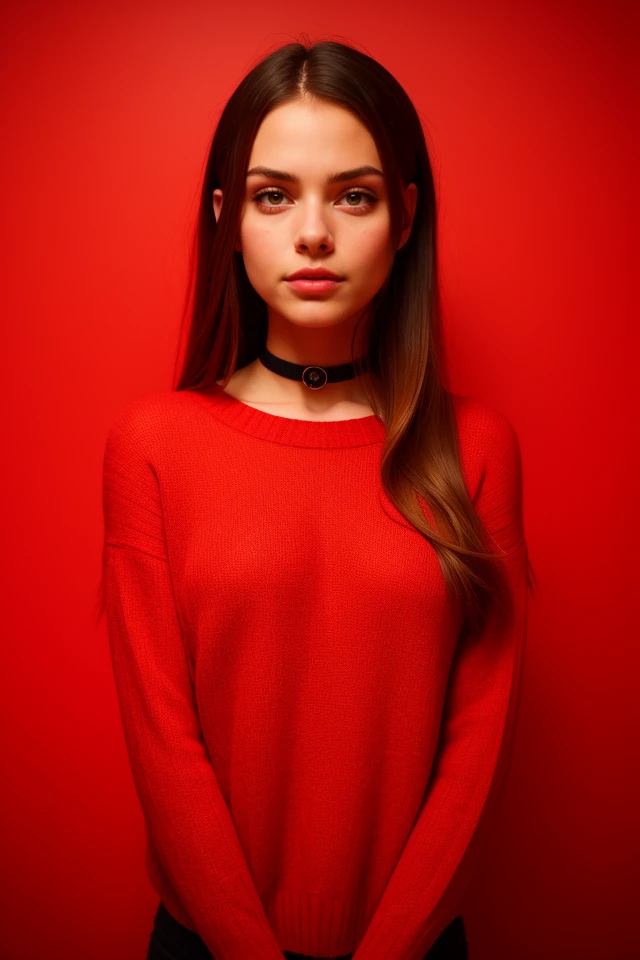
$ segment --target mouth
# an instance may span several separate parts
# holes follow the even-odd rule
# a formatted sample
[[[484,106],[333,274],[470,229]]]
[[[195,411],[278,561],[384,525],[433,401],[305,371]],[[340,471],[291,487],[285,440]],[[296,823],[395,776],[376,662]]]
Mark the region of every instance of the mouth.
[[[314,278],[301,276],[285,281],[296,291],[302,293],[324,293],[334,290],[343,282],[341,278],[333,277],[322,277]]]
[[[309,266],[300,268],[285,278],[287,281],[304,280],[327,280],[340,281],[344,279],[329,269],[323,266]]]

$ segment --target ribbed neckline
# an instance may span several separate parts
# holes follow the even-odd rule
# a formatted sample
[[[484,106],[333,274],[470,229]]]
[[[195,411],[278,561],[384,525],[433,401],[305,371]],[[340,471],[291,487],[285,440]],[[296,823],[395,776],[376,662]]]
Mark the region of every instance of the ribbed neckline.
[[[287,445],[325,448],[359,446],[384,441],[386,431],[382,421],[374,414],[359,418],[330,421],[320,421],[288,418],[262,411],[247,404],[228,394],[217,383],[205,390],[184,390],[207,408],[215,417],[232,428],[262,439]]]

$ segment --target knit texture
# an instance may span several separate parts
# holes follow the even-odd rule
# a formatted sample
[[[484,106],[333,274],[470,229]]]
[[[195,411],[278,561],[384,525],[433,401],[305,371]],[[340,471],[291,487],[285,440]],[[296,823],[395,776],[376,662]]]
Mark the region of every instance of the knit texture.
[[[137,398],[121,412],[109,430],[104,457],[104,576],[109,643],[127,751],[146,826],[146,866],[153,887],[177,921],[198,932],[216,960],[282,960],[283,949],[321,958],[354,953],[354,960],[420,960],[457,912],[503,782],[515,723],[525,638],[527,549],[523,531],[521,455],[517,436],[507,417],[477,399],[454,394],[465,484],[496,546],[508,552],[502,562],[511,587],[516,615],[510,629],[490,623],[478,636],[463,628],[462,613],[448,595],[434,549],[388,500],[379,477],[385,427],[376,416],[330,422],[289,419],[252,408],[215,386],[206,392],[168,391]]]

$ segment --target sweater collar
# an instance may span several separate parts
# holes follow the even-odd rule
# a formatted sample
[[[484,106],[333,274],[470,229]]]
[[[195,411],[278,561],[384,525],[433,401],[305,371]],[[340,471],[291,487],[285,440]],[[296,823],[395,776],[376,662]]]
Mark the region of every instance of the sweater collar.
[[[361,446],[384,441],[386,432],[382,421],[374,414],[363,417],[343,420],[320,421],[283,417],[257,409],[230,395],[216,383],[203,390],[185,390],[207,407],[216,418],[236,430],[266,440],[287,445],[323,448]]]

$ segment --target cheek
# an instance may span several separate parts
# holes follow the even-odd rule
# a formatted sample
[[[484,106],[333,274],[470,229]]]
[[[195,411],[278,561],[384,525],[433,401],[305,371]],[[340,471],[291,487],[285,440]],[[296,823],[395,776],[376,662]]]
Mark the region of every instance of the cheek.
[[[251,280],[263,278],[266,280],[275,274],[279,275],[282,271],[283,258],[278,239],[273,230],[251,222],[245,222],[241,225],[239,234],[242,248],[242,255],[247,273]]]
[[[370,229],[363,230],[355,239],[353,247],[355,256],[364,262],[386,261],[389,242],[389,235],[388,230],[373,227]]]
[[[352,279],[357,279],[362,287],[376,287],[380,285],[386,276],[392,261],[389,245],[389,231],[373,227],[371,229],[363,230],[358,236],[350,251],[349,263],[351,268]]]

